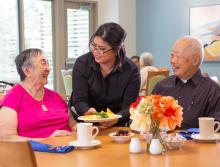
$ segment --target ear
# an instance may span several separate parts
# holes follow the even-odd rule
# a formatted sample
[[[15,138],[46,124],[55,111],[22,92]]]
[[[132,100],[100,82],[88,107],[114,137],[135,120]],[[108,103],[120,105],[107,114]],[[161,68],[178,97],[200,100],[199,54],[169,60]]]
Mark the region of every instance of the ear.
[[[195,55],[193,61],[193,66],[199,66],[201,60],[200,59],[199,55]]]
[[[22,67],[23,73],[24,71],[25,76],[28,76],[26,77],[30,76],[30,69],[27,67]]]

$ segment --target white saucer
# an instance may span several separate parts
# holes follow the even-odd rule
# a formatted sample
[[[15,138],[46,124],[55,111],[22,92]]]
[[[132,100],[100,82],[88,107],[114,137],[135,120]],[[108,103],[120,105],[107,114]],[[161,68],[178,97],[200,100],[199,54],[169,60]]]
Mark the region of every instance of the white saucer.
[[[80,149],[90,149],[95,147],[101,144],[101,141],[97,140],[93,140],[91,144],[92,145],[82,145],[82,144],[77,141],[79,140],[77,140],[69,142],[69,145],[73,146]]]
[[[192,134],[191,136],[194,141],[201,142],[208,142],[206,143],[216,142],[216,140],[220,140],[220,134],[214,134],[213,138],[209,138],[207,139],[201,138],[200,134]]]

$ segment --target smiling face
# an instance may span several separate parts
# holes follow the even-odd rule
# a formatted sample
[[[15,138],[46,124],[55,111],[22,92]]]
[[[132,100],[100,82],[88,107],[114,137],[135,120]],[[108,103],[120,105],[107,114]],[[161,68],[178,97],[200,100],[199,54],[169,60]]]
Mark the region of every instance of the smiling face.
[[[29,67],[25,70],[26,78],[27,79],[31,80],[32,83],[39,86],[43,86],[48,83],[48,77],[50,70],[49,66],[48,61],[44,54],[40,54],[39,52],[39,54],[31,58],[31,66]]]
[[[96,35],[90,45],[90,49],[92,52],[94,56],[95,61],[100,64],[106,64],[110,63],[115,62],[116,58],[116,53],[113,51],[111,46],[101,38],[97,36]]]
[[[194,55],[193,49],[188,40],[178,40],[174,45],[172,51],[171,50],[170,64],[171,64],[174,75],[180,78],[180,79],[187,80],[198,70],[199,66],[199,56],[195,54]]]

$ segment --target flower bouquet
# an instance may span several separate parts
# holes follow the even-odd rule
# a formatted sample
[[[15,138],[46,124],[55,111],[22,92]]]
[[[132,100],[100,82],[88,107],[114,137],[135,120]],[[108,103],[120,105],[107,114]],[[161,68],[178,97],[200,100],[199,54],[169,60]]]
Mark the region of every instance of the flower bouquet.
[[[131,129],[142,132],[149,132],[152,134],[152,138],[155,139],[159,139],[164,151],[168,150],[167,149],[166,145],[163,141],[160,134],[160,130],[162,129],[166,129],[173,130],[177,126],[181,127],[181,123],[183,119],[182,116],[182,108],[179,104],[178,106],[178,101],[173,98],[174,97],[168,96],[155,95],[152,95],[148,96],[142,96],[137,99],[137,101],[130,105],[130,114],[131,114],[130,118],[132,121],[131,126],[130,124]]]

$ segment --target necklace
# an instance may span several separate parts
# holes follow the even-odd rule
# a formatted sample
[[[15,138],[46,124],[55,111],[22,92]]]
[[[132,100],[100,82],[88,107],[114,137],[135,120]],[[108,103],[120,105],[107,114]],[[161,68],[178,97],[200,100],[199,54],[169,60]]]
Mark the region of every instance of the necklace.
[[[42,100],[41,106],[43,110],[43,111],[47,112],[48,111],[47,107],[43,104],[43,102]]]
[[[34,99],[38,99],[36,100],[39,101],[42,109],[44,112],[47,112],[48,110],[44,103],[43,102],[44,93],[45,93],[43,88],[42,93],[42,97],[40,101],[39,100],[39,99],[40,98],[35,98],[33,94],[34,94],[33,91],[27,86],[23,84],[25,83],[22,83],[22,86],[28,91],[26,92],[30,92],[29,93]]]

